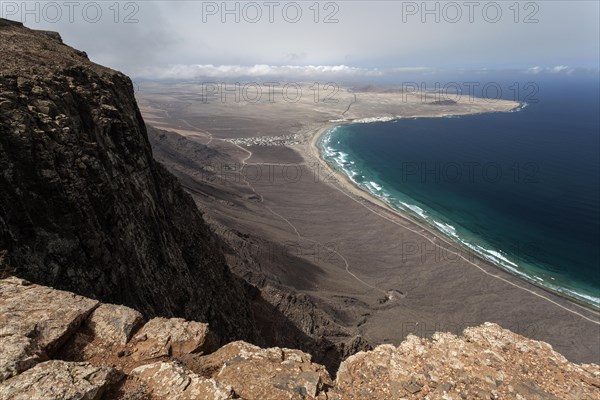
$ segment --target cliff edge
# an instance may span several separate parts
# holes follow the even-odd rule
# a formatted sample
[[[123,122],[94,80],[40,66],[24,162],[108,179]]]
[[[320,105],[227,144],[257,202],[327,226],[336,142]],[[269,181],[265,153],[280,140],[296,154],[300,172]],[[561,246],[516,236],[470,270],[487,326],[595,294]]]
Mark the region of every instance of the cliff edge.
[[[437,332],[430,341],[410,335],[400,346],[382,345],[371,351],[357,353],[342,363],[334,380],[325,367],[313,362],[310,355],[298,350],[282,348],[263,348],[241,341],[236,341],[219,348],[216,344],[220,341],[209,325],[177,318],[156,318],[146,321],[139,312],[124,306],[107,304],[12,277],[0,281],[0,399],[219,399],[273,400],[294,399],[348,400],[353,399],[555,399],[592,400],[600,397],[600,366],[592,364],[578,365],[571,363],[545,343],[528,339],[490,323],[466,329],[461,336]]]
[[[114,302],[134,307],[147,316],[177,316],[210,323],[222,340],[251,339],[255,334],[245,287],[229,272],[218,240],[206,224],[190,196],[183,191],[176,179],[153,159],[146,129],[134,97],[132,82],[123,74],[90,62],[86,54],[65,45],[57,34],[31,30],[15,22],[0,19],[0,261],[0,270],[4,275],[15,274],[33,282],[71,291],[107,302]]]

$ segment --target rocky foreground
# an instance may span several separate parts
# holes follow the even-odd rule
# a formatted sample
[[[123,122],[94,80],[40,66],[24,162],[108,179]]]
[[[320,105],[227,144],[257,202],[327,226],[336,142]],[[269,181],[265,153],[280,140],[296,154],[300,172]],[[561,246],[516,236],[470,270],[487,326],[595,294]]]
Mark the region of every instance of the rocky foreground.
[[[334,380],[324,366],[311,362],[311,356],[298,350],[282,348],[263,348],[241,341],[232,342],[218,348],[219,340],[207,324],[176,318],[154,318],[146,322],[138,311],[124,306],[103,303],[71,293],[33,284],[13,276],[0,281],[0,399],[343,399],[598,399],[600,395],[600,367],[594,364],[578,365],[571,363],[545,343],[528,339],[490,323],[466,329],[461,337],[446,333],[436,333],[431,341],[411,336],[399,346],[383,345],[371,351],[358,353],[342,363]]]

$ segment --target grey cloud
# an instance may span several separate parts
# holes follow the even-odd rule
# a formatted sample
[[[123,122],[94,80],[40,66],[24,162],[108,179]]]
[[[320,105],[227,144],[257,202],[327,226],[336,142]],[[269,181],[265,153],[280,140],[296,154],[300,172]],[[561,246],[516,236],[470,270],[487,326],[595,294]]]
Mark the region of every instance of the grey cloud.
[[[174,66],[216,65],[252,67],[256,65],[281,66],[334,66],[344,65],[361,69],[390,68],[401,66],[427,66],[437,68],[514,68],[523,69],[538,65],[542,68],[564,65],[587,68],[597,68],[600,55],[599,3],[595,1],[559,1],[519,2],[518,15],[509,8],[514,2],[495,2],[500,5],[502,16],[497,22],[491,22],[490,15],[481,14],[483,9],[494,2],[479,1],[471,22],[464,2],[427,2],[425,11],[421,1],[333,1],[326,10],[326,2],[320,2],[318,16],[312,8],[313,1],[299,1],[303,17],[294,24],[282,16],[282,11],[290,2],[281,0],[271,22],[263,1],[254,2],[261,8],[261,19],[254,23],[248,21],[254,14],[242,13],[248,2],[227,2],[228,10],[239,9],[237,15],[223,13],[221,9],[207,15],[207,5],[221,7],[222,2],[182,1],[155,1],[119,2],[118,22],[114,21],[113,1],[99,2],[104,12],[102,20],[92,24],[79,17],[73,22],[64,17],[53,23],[42,17],[38,23],[30,16],[24,21],[29,27],[59,31],[67,43],[86,51],[93,60],[133,74],[142,71],[167,71]],[[139,7],[134,16],[139,23],[124,23],[127,12],[132,12],[131,3]],[[459,4],[461,19],[454,23],[449,3]],[[2,12],[6,11],[6,4],[21,6],[22,2],[2,2]],[[338,23],[324,23],[330,13]],[[13,15],[9,18],[20,20],[22,15]],[[433,9],[439,10],[432,15],[426,12]],[[41,5],[49,2],[27,2]],[[81,1],[80,6],[93,2]],[[526,23],[527,18],[538,22]]]

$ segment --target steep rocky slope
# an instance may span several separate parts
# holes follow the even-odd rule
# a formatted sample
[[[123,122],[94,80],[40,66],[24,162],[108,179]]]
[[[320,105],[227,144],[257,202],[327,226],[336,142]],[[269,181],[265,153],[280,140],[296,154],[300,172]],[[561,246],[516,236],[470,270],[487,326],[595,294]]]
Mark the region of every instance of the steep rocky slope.
[[[245,339],[261,344],[298,347],[315,355],[333,371],[344,356],[369,348],[367,344],[347,333],[306,297],[263,285],[257,290],[230,274],[224,254],[237,253],[213,234],[189,196],[182,191],[178,182],[159,164],[154,161],[146,130],[134,98],[130,79],[120,73],[91,63],[85,54],[63,44],[58,34],[28,30],[17,23],[1,20],[0,25],[0,153],[0,273],[13,273],[29,280],[105,301],[125,304],[140,310],[146,317],[175,316],[209,322],[221,340]],[[213,150],[203,147],[192,150],[206,152],[202,160],[215,155]],[[171,150],[171,146],[155,146],[160,155]],[[261,278],[252,278],[250,284],[260,283]],[[193,166],[198,172],[203,169],[194,162]]]
[[[218,241],[205,223],[193,202],[171,175],[153,159],[145,127],[136,103],[130,79],[120,73],[90,62],[85,54],[63,44],[58,35],[30,30],[17,23],[0,19],[0,252],[2,260],[0,271],[105,301],[125,304],[135,307],[146,316],[179,316],[209,323],[222,340],[253,338],[254,330],[245,287],[229,272]]]
[[[314,360],[326,366],[330,372],[334,373],[342,360],[358,351],[371,350],[371,346],[348,320],[344,312],[312,296],[294,291],[294,285],[301,285],[310,278],[310,271],[318,271],[320,267],[294,254],[289,254],[281,244],[264,237],[258,232],[243,233],[234,225],[218,219],[217,203],[236,204],[247,216],[260,214],[260,209],[247,208],[249,203],[239,200],[248,189],[240,182],[224,180],[220,168],[225,165],[236,166],[237,162],[219,148],[205,146],[192,137],[187,137],[147,125],[149,140],[152,146],[154,158],[175,175],[196,201],[201,210],[205,211],[205,220],[223,242],[225,257],[233,273],[239,276],[258,289],[251,303],[257,329],[264,345],[297,348],[311,354]]]
[[[569,362],[546,343],[528,339],[490,323],[465,330],[461,336],[437,332],[430,341],[410,335],[400,346],[382,345],[371,351],[358,353],[342,363],[335,379],[319,364],[312,362],[311,356],[298,350],[282,348],[263,348],[241,341],[232,342],[220,348],[214,345],[219,341],[209,325],[180,319],[155,318],[145,323],[140,313],[124,306],[106,304],[11,277],[0,282],[0,399],[191,399],[238,399],[255,400],[304,399],[339,400],[362,399],[557,399],[592,400],[600,397],[600,365],[577,365]]]

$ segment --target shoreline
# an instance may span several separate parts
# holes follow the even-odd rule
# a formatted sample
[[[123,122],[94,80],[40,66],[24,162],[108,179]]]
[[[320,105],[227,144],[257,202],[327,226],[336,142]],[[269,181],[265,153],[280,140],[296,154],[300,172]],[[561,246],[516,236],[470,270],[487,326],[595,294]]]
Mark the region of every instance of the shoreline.
[[[521,104],[510,101],[491,103],[477,99],[452,107],[427,106],[414,98],[402,99],[400,94],[361,92],[346,114],[341,115],[354,98],[353,93],[341,92],[341,103],[316,108],[312,100],[290,107],[284,103],[260,108],[217,103],[212,105],[198,104],[185,108],[187,97],[179,99],[169,87],[142,98],[145,109],[163,130],[174,128],[183,132],[157,148],[160,160],[182,178],[195,201],[223,238],[235,246],[246,242],[231,264],[238,275],[262,282],[271,282],[314,300],[323,319],[317,333],[327,332],[328,321],[335,321],[332,339],[342,331],[353,337],[359,335],[370,343],[397,344],[410,333],[427,338],[433,330],[460,334],[464,328],[490,321],[511,328],[520,334],[548,342],[568,358],[577,362],[596,362],[599,358],[598,343],[599,313],[530,284],[481,258],[459,250],[474,266],[445,250],[456,250],[456,245],[433,229],[419,223],[348,183],[342,187],[346,176],[341,169],[333,172],[314,146],[329,129],[373,117],[433,118],[449,114],[475,115],[485,112],[508,112]],[[199,175],[196,167],[205,164],[265,164],[270,174],[263,179],[223,176]],[[278,138],[282,135],[294,135],[298,142],[268,146],[235,144],[238,140],[254,142],[261,138]],[[302,179],[270,179],[285,172],[286,165],[302,169]],[[210,145],[218,153],[196,153],[194,142]],[[408,251],[401,245],[414,242],[415,250]],[[191,137],[182,148],[181,134]]]
[[[466,262],[473,265],[488,274],[500,279],[505,280],[486,271],[480,266],[476,262],[501,271],[515,278],[521,283],[526,283],[547,293],[558,297],[597,316],[600,316],[600,308],[580,299],[547,287],[488,260],[472,249],[459,242],[454,241],[440,232],[435,231],[425,223],[400,210],[396,209],[378,197],[357,185],[344,173],[331,165],[323,157],[319,143],[323,136],[336,127],[354,124],[378,122],[388,122],[396,119],[431,118],[440,118],[465,115],[475,115],[483,113],[474,113],[470,114],[449,114],[401,117],[388,119],[368,118],[357,120],[340,120],[328,121],[315,128],[309,128],[304,134],[309,135],[308,146],[308,155],[316,160],[320,166],[325,168],[330,175],[335,178],[335,183],[329,184],[361,204],[372,212],[399,225],[404,225],[392,220],[396,218],[417,226],[422,232],[416,231],[404,226],[404,228],[412,231],[445,250],[441,245],[443,243],[451,248],[464,250],[473,255],[473,261],[469,261],[460,253],[450,252],[458,256]],[[580,316],[600,325],[600,321],[592,320],[547,298],[511,282],[508,282],[512,285],[528,291]],[[497,111],[500,112],[518,112],[527,105],[519,104],[520,105],[508,111]],[[359,198],[377,208],[376,211],[355,198]],[[393,216],[382,215],[378,211],[389,213]]]

